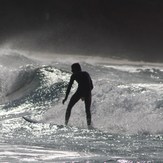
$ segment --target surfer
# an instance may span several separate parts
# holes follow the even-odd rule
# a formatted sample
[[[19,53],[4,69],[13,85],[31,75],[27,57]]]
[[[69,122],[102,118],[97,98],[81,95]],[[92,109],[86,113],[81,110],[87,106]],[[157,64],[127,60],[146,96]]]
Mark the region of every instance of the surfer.
[[[71,89],[72,85],[75,79],[76,82],[77,80],[78,86],[77,91],[75,92],[71,98],[66,111],[65,120],[65,125],[67,125],[71,114],[72,107],[81,99],[83,102],[84,100],[85,106],[86,116],[87,120],[87,124],[90,129],[91,125],[91,111],[90,109],[91,105],[91,101],[92,97],[91,92],[93,88],[93,84],[90,75],[89,76],[88,72],[82,71],[81,67],[79,63],[73,63],[71,67],[73,75],[72,73],[67,89],[65,98],[62,103],[64,104],[67,99]]]

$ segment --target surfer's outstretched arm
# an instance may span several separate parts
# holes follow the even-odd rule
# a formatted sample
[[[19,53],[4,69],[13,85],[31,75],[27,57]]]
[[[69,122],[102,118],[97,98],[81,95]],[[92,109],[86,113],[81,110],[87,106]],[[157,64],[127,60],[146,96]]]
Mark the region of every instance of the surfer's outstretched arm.
[[[73,74],[70,79],[70,81],[67,88],[66,93],[65,99],[62,101],[63,105],[67,99],[71,89],[72,85],[74,81]]]

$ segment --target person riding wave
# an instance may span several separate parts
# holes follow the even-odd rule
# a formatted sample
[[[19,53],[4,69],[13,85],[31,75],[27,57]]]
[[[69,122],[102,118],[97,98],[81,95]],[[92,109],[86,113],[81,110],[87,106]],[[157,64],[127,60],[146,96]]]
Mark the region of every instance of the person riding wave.
[[[64,104],[67,99],[71,89],[72,85],[74,81],[77,81],[78,85],[78,87],[76,91],[71,98],[66,111],[65,120],[65,125],[67,125],[71,114],[71,111],[73,107],[80,99],[84,101],[85,105],[86,116],[87,122],[88,127],[91,127],[91,109],[90,111],[92,98],[91,92],[93,88],[93,85],[92,80],[88,72],[84,71],[83,72],[79,63],[75,63],[71,65],[72,73],[74,74],[72,74],[67,88],[66,95],[62,103]]]

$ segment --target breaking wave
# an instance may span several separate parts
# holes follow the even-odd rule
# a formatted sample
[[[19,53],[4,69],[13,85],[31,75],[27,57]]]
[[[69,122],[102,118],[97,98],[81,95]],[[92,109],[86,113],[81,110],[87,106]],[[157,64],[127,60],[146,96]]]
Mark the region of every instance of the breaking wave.
[[[93,98],[92,107],[93,124],[95,128],[112,133],[163,133],[163,102],[162,98],[163,92],[163,86],[162,82],[163,76],[163,69],[160,67],[147,67],[127,65],[125,66],[97,64],[90,64],[82,62],[82,67],[90,73],[93,79],[94,87],[92,94]],[[66,105],[62,105],[62,100],[65,94],[66,87],[69,80],[70,74],[67,67],[63,67],[63,63],[56,62],[50,65],[45,65],[21,55],[12,55],[12,57],[9,55],[5,56],[1,56],[1,58],[6,59],[5,65],[0,62],[1,70],[0,82],[1,110],[0,112],[1,120],[15,117],[19,117],[23,115],[31,115],[36,118],[41,119],[42,122],[46,123],[63,124]],[[76,126],[81,128],[86,127],[84,104],[82,101],[76,104],[72,111],[72,115],[70,119],[70,125]],[[15,65],[11,67],[7,66],[7,60],[9,59],[14,62]],[[71,93],[75,92],[76,86],[75,84]],[[16,63],[18,61],[19,67]]]

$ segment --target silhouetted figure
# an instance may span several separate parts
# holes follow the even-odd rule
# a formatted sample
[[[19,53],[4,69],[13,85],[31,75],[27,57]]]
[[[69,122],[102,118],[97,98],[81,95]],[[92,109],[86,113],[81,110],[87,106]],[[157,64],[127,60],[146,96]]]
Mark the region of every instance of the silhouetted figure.
[[[74,94],[71,98],[66,111],[65,120],[65,125],[67,125],[70,117],[72,108],[80,99],[84,101],[85,103],[85,107],[87,122],[88,127],[91,127],[91,111],[90,111],[92,95],[91,96],[91,91],[93,88],[92,79],[91,81],[90,75],[86,72],[81,70],[81,67],[79,63],[75,63],[71,66],[72,70],[72,74],[68,86],[66,93],[65,99],[63,101],[63,105],[65,101],[66,101],[71,89],[72,85],[75,79],[77,81],[78,85],[77,91]]]

